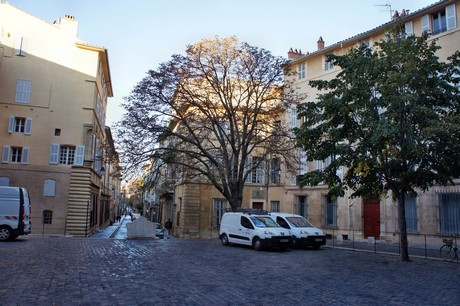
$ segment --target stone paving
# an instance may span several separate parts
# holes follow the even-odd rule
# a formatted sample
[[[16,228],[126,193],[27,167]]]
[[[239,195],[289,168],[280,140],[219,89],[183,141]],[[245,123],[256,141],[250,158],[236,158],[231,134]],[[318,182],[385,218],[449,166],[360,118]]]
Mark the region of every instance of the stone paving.
[[[404,263],[396,256],[323,248],[319,250],[255,251],[251,248],[235,246],[222,246],[218,239],[208,240],[153,239],[146,240],[103,239],[29,236],[10,242],[0,243],[0,305],[460,305],[460,264],[416,258],[411,263]]]

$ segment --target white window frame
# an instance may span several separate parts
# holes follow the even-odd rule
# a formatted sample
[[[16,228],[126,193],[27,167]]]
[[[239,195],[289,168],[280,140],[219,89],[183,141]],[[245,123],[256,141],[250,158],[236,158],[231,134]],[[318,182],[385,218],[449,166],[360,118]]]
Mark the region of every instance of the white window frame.
[[[460,192],[450,192],[446,193],[438,193],[439,209],[439,229],[441,235],[460,235],[460,219],[456,216],[460,215]]]
[[[215,199],[217,198],[213,199],[213,213],[212,226],[215,227],[220,227],[220,223],[223,215],[228,206],[228,201],[225,199]]]
[[[446,7],[446,25],[448,31],[457,27],[456,13],[456,9],[455,4],[451,4]]]
[[[405,23],[405,32],[406,36],[409,36],[414,35],[413,24],[413,22],[411,21]]]
[[[324,55],[323,58],[323,65],[324,71],[329,71],[333,69],[334,67],[335,66],[331,62],[327,60],[327,55]]]
[[[32,118],[27,117],[27,118],[20,117],[10,116],[9,120],[8,129],[8,133],[12,134],[13,133],[18,133],[27,135],[31,135],[32,125]],[[19,125],[19,129],[17,128],[18,126],[18,121],[20,121]]]
[[[289,113],[290,115],[290,124],[291,128],[296,128],[298,127],[297,112],[297,105],[293,105],[295,106],[291,106],[290,109]]]
[[[421,27],[422,33],[425,32],[430,32],[431,30],[431,24],[430,15],[425,15],[421,17]]]
[[[28,80],[23,80],[19,79],[18,81],[17,79],[15,102],[20,103],[26,104],[30,103],[30,96],[32,84],[32,81]]]
[[[298,79],[299,80],[305,79],[306,78],[307,70],[307,63],[304,62],[297,65]]]
[[[280,201],[271,201],[270,204],[271,212],[280,212]]]

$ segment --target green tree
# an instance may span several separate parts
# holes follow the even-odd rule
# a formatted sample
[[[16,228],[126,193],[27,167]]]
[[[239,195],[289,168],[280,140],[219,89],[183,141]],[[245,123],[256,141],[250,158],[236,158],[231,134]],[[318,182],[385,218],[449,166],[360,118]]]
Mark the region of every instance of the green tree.
[[[292,151],[294,141],[286,126],[280,118],[286,108],[294,99],[295,94],[284,81],[286,60],[280,57],[274,57],[269,51],[241,43],[234,37],[222,38],[216,37],[212,39],[205,39],[198,43],[187,48],[185,55],[174,55],[169,62],[161,64],[157,70],[150,70],[145,78],[137,84],[123,104],[126,111],[116,130],[122,161],[127,168],[136,170],[147,162],[154,160],[156,165],[176,165],[176,174],[181,174],[181,179],[197,182],[205,181],[217,188],[228,201],[233,209],[241,207],[244,183],[253,170],[261,168],[261,164],[274,157],[288,157]],[[248,159],[252,155],[259,157],[248,164]]]
[[[452,178],[460,176],[459,55],[458,51],[445,62],[441,62],[436,55],[439,46],[425,34],[420,37],[410,36],[395,31],[371,48],[361,45],[342,56],[330,55],[329,60],[341,69],[337,76],[330,81],[316,80],[309,84],[320,91],[317,101],[304,104],[299,110],[299,116],[305,117],[305,122],[296,132],[299,146],[305,149],[309,160],[324,160],[331,156],[332,162],[324,170],[307,173],[300,178],[300,185],[316,185],[323,180],[330,186],[330,195],[334,197],[344,196],[346,188],[353,190],[352,197],[381,197],[389,192],[398,203],[399,224],[403,261],[409,261],[404,199],[406,195],[415,195],[417,190],[425,191],[435,184],[445,185],[454,183]],[[342,165],[347,170],[342,179],[336,173]]]

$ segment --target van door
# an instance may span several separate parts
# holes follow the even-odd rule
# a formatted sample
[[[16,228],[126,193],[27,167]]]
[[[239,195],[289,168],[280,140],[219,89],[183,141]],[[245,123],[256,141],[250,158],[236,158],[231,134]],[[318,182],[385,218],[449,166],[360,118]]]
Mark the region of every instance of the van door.
[[[21,204],[22,202],[21,213],[21,219],[23,226],[23,231],[21,234],[27,235],[27,234],[31,233],[31,206],[29,194],[26,188],[21,188],[22,192],[22,199]]]
[[[249,219],[245,216],[241,216],[240,221],[238,232],[238,238],[240,241],[238,242],[242,244],[251,245],[252,243],[252,237],[254,229],[254,227]]]

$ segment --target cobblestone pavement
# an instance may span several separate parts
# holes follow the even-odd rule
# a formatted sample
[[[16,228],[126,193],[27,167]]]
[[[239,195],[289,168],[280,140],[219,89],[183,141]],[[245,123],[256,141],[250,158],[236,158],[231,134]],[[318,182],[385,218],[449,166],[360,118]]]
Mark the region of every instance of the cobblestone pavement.
[[[162,240],[79,239],[75,238],[28,236],[13,242],[0,243],[0,305],[7,305],[460,305],[460,265],[440,261],[415,258],[411,263],[404,263],[396,256],[323,248],[319,250],[255,251],[250,248],[235,246],[222,246],[218,240]]]

